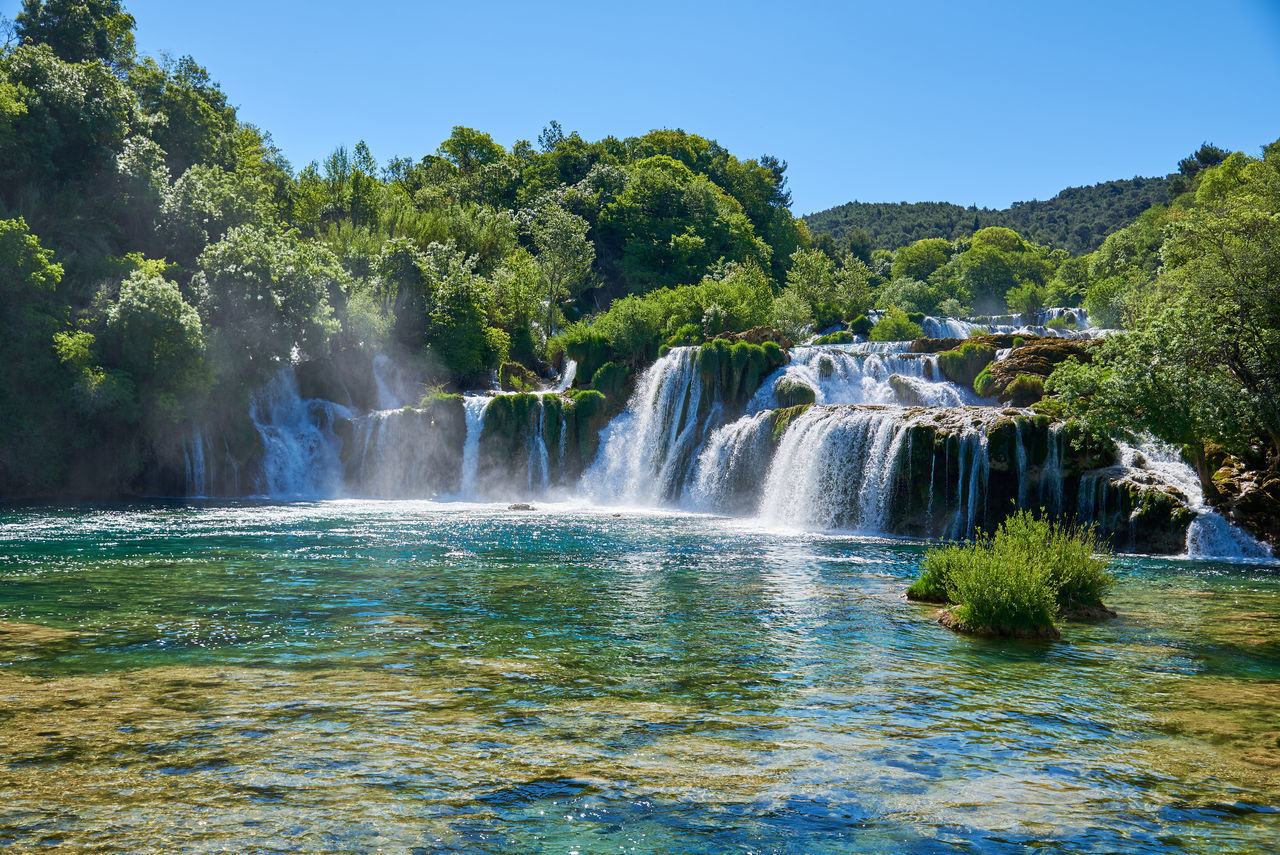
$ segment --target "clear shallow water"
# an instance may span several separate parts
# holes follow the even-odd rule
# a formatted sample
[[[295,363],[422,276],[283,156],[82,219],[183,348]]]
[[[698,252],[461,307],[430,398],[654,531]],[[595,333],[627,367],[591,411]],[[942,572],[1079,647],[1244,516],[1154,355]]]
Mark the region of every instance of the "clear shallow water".
[[[0,510],[0,843],[18,851],[195,852],[1020,852],[1031,843],[1059,852],[1271,852],[1280,833],[1280,587],[1275,568],[1124,558],[1110,603],[1121,616],[1104,624],[1066,624],[1059,644],[977,640],[954,635],[934,624],[931,609],[901,599],[924,548],[910,543],[771,533],[722,519],[550,505],[528,514],[495,506],[329,501],[321,504],[92,507]]]

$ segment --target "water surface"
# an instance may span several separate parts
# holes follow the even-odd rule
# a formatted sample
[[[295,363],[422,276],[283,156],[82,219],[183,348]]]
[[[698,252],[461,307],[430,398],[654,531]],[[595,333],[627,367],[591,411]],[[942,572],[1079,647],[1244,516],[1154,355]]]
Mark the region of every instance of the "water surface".
[[[763,531],[736,520],[548,505],[530,513],[461,503],[336,501],[310,504],[233,504],[15,508],[0,512],[0,844],[18,851],[211,852],[1021,852],[1030,844],[1061,852],[1271,852],[1280,833],[1280,592],[1274,567],[1122,557],[1110,602],[1120,617],[1102,624],[1065,624],[1061,643],[993,641],[956,636],[933,623],[932,609],[902,599],[925,547],[917,543]]]

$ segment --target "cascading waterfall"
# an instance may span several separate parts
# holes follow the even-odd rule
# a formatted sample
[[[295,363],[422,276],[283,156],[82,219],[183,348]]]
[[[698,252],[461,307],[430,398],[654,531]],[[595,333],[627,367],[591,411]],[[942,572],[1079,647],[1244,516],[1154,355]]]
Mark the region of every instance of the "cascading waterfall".
[[[259,492],[277,498],[322,498],[338,494],[342,489],[343,471],[340,456],[342,443],[332,429],[337,418],[350,418],[353,414],[347,407],[320,399],[302,400],[292,366],[283,368],[250,400],[250,417],[260,437],[263,448]]]
[[[975,393],[945,381],[934,354],[855,351],[838,347],[809,347],[795,350],[790,363],[768,378],[753,398],[748,409],[753,412],[779,407],[777,391],[779,383],[800,383],[813,389],[816,404],[851,405],[901,405],[953,407],[981,403]]]
[[[205,442],[202,429],[194,426],[184,443],[185,495],[192,497],[207,497],[207,468],[205,458]]]
[[[769,411],[763,411],[718,428],[712,433],[698,458],[689,503],[693,509],[725,513],[753,514],[760,499],[758,488],[765,478],[772,455],[773,414]]]
[[[487,396],[465,396],[464,401],[466,430],[463,450],[459,497],[465,499],[476,498],[479,463],[480,441],[484,425],[484,414],[493,399]]]
[[[641,377],[626,410],[611,423],[604,433],[597,460],[584,475],[584,488],[592,497],[605,502],[654,505],[673,500],[679,497],[703,439],[716,422],[720,409],[715,401],[703,399],[703,383],[697,364],[698,348],[681,347],[673,349],[647,370]]]
[[[897,469],[897,459],[906,435],[899,410],[826,407],[815,407],[796,420],[785,433],[769,470],[760,504],[759,517],[768,524],[824,530],[845,529],[871,533],[884,533],[886,504]]]
[[[1265,558],[1269,551],[1207,507],[1192,469],[1169,450],[1149,444],[1121,448],[1120,459],[1027,410],[994,407],[944,378],[937,355],[913,353],[909,342],[860,343],[798,347],[756,387],[758,373],[745,380],[738,350],[730,363],[725,347],[673,348],[639,377],[626,409],[599,432],[597,400],[569,393],[434,396],[413,407],[401,406],[413,384],[385,355],[374,358],[371,380],[379,409],[357,415],[340,404],[302,398],[293,368],[282,369],[252,400],[250,416],[261,440],[262,456],[253,490],[278,498],[349,496],[523,500],[574,487],[596,501],[751,516],[773,526],[966,539],[995,525],[1014,506],[1096,522],[1115,542],[1165,552],[1177,551],[1185,534],[1187,555]],[[206,434],[193,425],[173,470],[191,496],[224,489],[234,481]],[[1095,334],[1082,311],[1053,308],[1037,320],[1064,318]],[[578,366],[568,361],[554,389],[569,388]],[[1168,512],[1170,502],[1183,502],[1196,516]],[[306,386],[323,388],[324,377],[306,373]],[[813,406],[781,409],[808,396],[812,389]],[[950,336],[966,330],[941,326],[931,332]]]
[[[1186,463],[1175,448],[1154,440],[1146,440],[1136,447],[1122,444],[1124,462],[1128,468],[1152,473],[1185,496],[1187,505],[1196,515],[1187,532],[1186,555],[1193,558],[1228,558],[1243,559],[1272,557],[1271,549],[1231,523],[1209,507],[1204,498],[1203,489],[1193,467]]]

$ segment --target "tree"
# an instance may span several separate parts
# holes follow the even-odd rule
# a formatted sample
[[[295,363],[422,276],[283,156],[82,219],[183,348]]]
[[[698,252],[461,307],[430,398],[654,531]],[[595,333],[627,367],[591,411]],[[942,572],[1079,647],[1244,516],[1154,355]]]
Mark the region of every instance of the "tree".
[[[23,0],[23,9],[14,20],[17,35],[24,41],[47,45],[64,61],[74,63],[101,60],[115,68],[126,68],[134,59],[133,17],[124,11],[120,0]]]
[[[894,255],[892,272],[893,278],[910,278],[925,281],[933,272],[947,263],[951,257],[952,247],[949,241],[939,238],[926,238],[899,249]]]
[[[738,261],[754,260],[764,266],[771,251],[757,236],[738,202],[726,195],[705,176],[694,174],[682,163],[662,154],[643,160],[631,167],[627,185],[601,213],[598,230],[597,250],[603,242],[610,259],[616,259],[617,276],[630,291],[641,291],[659,287],[698,282],[717,260]]]
[[[548,339],[554,333],[555,317],[560,301],[575,296],[588,284],[595,251],[592,242],[586,237],[590,226],[583,218],[573,214],[556,204],[545,204],[536,211],[530,223],[531,236],[537,250],[536,263],[541,274],[547,298],[546,333]]]
[[[343,294],[348,280],[334,256],[319,245],[301,240],[295,231],[282,233],[258,225],[241,225],[230,229],[222,240],[208,247],[199,257],[199,270],[192,282],[203,320],[212,328],[219,355],[228,359],[235,375],[258,379],[275,366],[293,359],[326,355],[329,337],[338,330],[329,299],[331,293]]]

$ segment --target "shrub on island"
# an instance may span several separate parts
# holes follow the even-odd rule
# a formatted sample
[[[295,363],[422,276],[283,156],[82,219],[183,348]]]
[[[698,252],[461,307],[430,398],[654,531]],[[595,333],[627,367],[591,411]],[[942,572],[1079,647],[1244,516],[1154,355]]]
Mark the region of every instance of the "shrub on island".
[[[952,604],[940,613],[940,622],[957,631],[1000,636],[1054,638],[1059,635],[1053,618],[1092,618],[1113,615],[1100,601],[1114,582],[1109,570],[1110,558],[1092,526],[1082,527],[1019,511],[1007,518],[992,536],[981,536],[972,544],[951,544],[927,552],[920,576],[906,592],[911,600]]]

